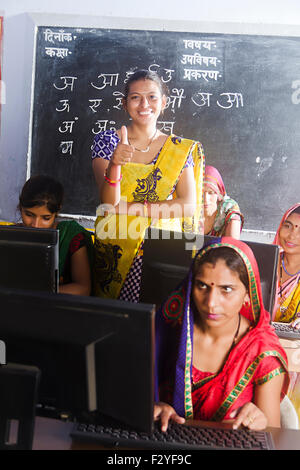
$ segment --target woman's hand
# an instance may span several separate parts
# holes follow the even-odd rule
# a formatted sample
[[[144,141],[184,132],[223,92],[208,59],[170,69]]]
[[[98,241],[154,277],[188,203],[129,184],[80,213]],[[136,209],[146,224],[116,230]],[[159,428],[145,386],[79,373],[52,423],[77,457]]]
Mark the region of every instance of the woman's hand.
[[[122,126],[120,140],[109,162],[102,158],[94,158],[92,163],[94,174],[99,190],[99,195],[101,203],[110,205],[115,207],[120,201],[120,186],[119,182],[121,181],[121,166],[131,161],[134,149],[131,145],[128,144],[127,130],[126,126]],[[105,177],[112,181],[117,183],[110,184]]]
[[[294,330],[299,330],[300,328],[300,313],[297,313],[294,320],[289,324],[291,328],[296,329]]]
[[[128,139],[127,133],[127,129],[126,125],[121,127],[121,132],[120,141],[117,146],[114,152],[111,160],[111,164],[116,165],[124,165],[129,162],[131,161],[133,154],[134,150],[133,146],[129,144]]]
[[[233,425],[233,429],[238,429],[240,425],[242,425],[252,430],[262,430],[266,428],[268,424],[267,418],[263,412],[252,402],[249,402],[244,405],[231,413],[230,418],[234,418]]]
[[[167,430],[169,421],[170,419],[182,425],[185,421],[185,419],[179,416],[176,412],[173,407],[172,407],[166,403],[160,402],[154,404],[154,421],[157,421],[159,418],[161,422],[161,430],[165,432]]]

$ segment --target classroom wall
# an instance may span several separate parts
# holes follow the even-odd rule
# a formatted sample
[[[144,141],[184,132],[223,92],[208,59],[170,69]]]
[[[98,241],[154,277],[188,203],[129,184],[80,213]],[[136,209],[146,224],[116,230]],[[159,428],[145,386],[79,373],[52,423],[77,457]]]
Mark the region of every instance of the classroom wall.
[[[55,15],[60,19],[63,14],[70,15],[70,19],[78,22],[79,16],[89,18],[105,17],[122,18],[130,24],[130,18],[141,19],[141,26],[145,20],[158,18],[162,20],[192,21],[199,20],[208,24],[222,22],[238,26],[239,30],[249,30],[251,24],[259,28],[262,34],[268,34],[273,25],[281,25],[282,34],[292,28],[294,34],[300,34],[300,2],[296,0],[234,0],[213,0],[187,0],[183,3],[178,0],[153,0],[149,2],[141,2],[137,0],[114,0],[110,2],[95,0],[76,1],[72,0],[13,0],[0,0],[0,11],[4,17],[4,28],[2,58],[2,88],[3,92],[1,108],[0,159],[0,220],[16,220],[18,216],[16,209],[19,191],[27,178],[27,154],[30,129],[30,113],[33,54],[34,54],[34,30],[32,21],[27,14],[32,12]],[[272,234],[258,231],[243,234],[244,239],[271,242]]]
[[[16,15],[24,12],[61,13],[65,14],[109,16],[165,19],[231,22],[261,23],[272,24],[300,24],[300,5],[298,0],[213,0],[187,0],[183,2],[179,0],[152,0],[148,2],[137,0],[115,0],[108,2],[97,0],[11,0],[0,0],[0,9],[4,11],[7,16]]]

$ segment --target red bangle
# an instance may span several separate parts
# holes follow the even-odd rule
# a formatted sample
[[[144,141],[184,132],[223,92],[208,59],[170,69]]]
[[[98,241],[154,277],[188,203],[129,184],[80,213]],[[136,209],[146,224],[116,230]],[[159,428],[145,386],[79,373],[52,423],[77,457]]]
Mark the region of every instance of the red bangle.
[[[104,174],[104,178],[106,182],[110,184],[112,186],[116,186],[122,179],[122,174],[121,174],[119,179],[117,180],[112,180],[106,175],[106,171]]]

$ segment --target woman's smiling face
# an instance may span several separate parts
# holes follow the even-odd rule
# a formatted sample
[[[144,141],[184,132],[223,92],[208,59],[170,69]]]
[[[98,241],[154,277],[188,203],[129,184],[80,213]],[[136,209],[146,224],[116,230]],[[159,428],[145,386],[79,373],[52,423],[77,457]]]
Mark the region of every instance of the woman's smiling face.
[[[292,213],[288,217],[282,225],[279,234],[279,242],[284,251],[288,254],[295,254],[300,255],[300,214]]]
[[[166,97],[162,94],[158,85],[153,80],[147,79],[141,79],[131,83],[126,101],[124,103],[125,108],[133,120],[134,121],[145,124],[151,123],[151,120],[155,122],[166,104]]]

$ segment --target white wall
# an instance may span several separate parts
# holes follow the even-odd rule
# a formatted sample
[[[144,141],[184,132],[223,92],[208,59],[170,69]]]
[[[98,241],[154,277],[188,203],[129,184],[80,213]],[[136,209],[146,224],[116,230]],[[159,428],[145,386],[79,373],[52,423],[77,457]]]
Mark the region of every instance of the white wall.
[[[155,23],[155,18],[168,22],[174,20],[179,24],[190,21],[194,23],[198,21],[207,26],[208,30],[217,23],[220,30],[236,28],[236,32],[244,33],[251,32],[265,34],[278,34],[278,28],[273,25],[279,25],[280,34],[300,36],[300,0],[184,0],[152,0],[147,2],[139,0],[113,0],[109,1],[99,0],[0,0],[0,11],[4,17],[3,58],[3,81],[6,92],[6,103],[2,104],[1,115],[0,156],[0,219],[9,220],[16,220],[17,214],[16,209],[19,192],[26,179],[27,161],[27,151],[29,131],[32,62],[33,58],[34,29],[26,13],[34,12],[60,16],[66,14],[79,21],[79,17],[92,18],[98,23],[97,17],[120,18],[130,26],[133,20],[143,27],[146,21]],[[271,235],[261,232],[259,236],[261,240],[269,241]],[[252,232],[251,239],[257,239],[257,234]]]
[[[4,10],[6,16],[19,14],[25,12],[41,12],[88,15],[147,18],[153,18],[181,20],[193,20],[206,21],[279,24],[300,24],[300,0],[178,0],[153,0],[149,1],[141,0],[65,0],[0,0],[0,10]]]

